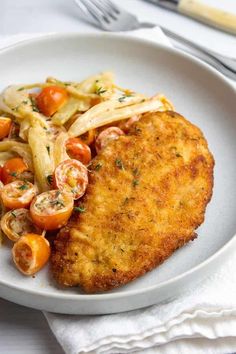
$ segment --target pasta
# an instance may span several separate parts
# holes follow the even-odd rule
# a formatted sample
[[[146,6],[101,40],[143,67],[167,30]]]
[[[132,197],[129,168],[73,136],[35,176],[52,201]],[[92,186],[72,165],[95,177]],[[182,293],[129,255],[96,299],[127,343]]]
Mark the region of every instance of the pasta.
[[[12,240],[12,230],[5,224],[7,220],[13,219],[20,236],[13,249],[13,255],[20,241],[20,250],[24,241],[28,248],[36,242],[40,244],[45,253],[42,264],[28,268],[20,269],[23,260],[18,264],[15,258],[16,266],[25,274],[30,275],[44,265],[50,254],[50,245],[44,237],[37,237],[39,233],[44,236],[47,230],[53,230],[66,224],[73,210],[83,212],[83,208],[79,206],[74,206],[74,201],[80,198],[84,194],[89,180],[88,175],[90,159],[102,149],[106,142],[126,133],[131,125],[147,112],[154,111],[173,110],[173,105],[163,94],[150,97],[119,86],[115,83],[113,73],[105,72],[90,77],[80,82],[72,81],[62,81],[50,76],[46,81],[23,85],[13,85],[6,88],[0,95],[0,166],[2,175],[0,185],[0,214],[1,220],[0,239],[1,245],[3,232]],[[34,229],[35,234],[26,234]]]
[[[51,149],[51,143],[49,142],[43,129],[39,124],[38,126],[30,127],[28,137],[29,145],[31,149],[32,153],[32,158],[35,170],[35,177],[41,191],[45,191],[50,189],[48,181],[48,176],[51,176],[53,174],[54,166],[53,160],[51,157],[52,152]]]

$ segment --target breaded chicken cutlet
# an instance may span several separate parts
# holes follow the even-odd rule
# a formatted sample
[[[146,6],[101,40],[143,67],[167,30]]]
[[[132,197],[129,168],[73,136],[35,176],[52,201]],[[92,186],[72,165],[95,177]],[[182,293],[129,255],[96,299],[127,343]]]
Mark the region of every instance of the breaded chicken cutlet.
[[[104,291],[118,287],[131,281],[144,274],[160,264],[166,259],[177,249],[196,237],[195,229],[203,222],[206,207],[211,198],[213,185],[213,175],[214,161],[202,132],[179,114],[169,111],[147,114],[132,127],[129,134],[111,142],[92,162],[90,169],[90,179],[86,194],[81,201],[84,209],[68,226],[61,230],[56,239],[52,259],[52,268],[54,276],[58,283],[67,286],[80,286],[86,293],[94,293]]]

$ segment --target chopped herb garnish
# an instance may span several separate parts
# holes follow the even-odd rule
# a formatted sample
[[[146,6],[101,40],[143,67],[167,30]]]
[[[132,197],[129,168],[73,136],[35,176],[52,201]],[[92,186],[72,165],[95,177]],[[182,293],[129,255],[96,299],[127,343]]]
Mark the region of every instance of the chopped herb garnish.
[[[119,96],[118,100],[120,103],[124,102],[127,97],[130,97],[134,96],[130,93],[131,94],[123,94],[120,98]]]
[[[17,91],[21,91],[25,89],[24,87],[19,87],[21,88],[17,89]]]
[[[99,82],[98,78],[96,81],[95,79],[95,83],[98,83]]]
[[[16,215],[14,211],[11,211],[11,215],[15,217],[16,219]]]
[[[139,128],[140,127],[135,126],[135,132],[139,134],[143,131]]]
[[[142,99],[140,103],[146,102],[145,101],[145,99]]]
[[[28,102],[29,101],[26,100],[22,101],[22,104],[26,105]]]
[[[102,165],[103,164],[99,163],[95,166],[95,170],[98,171],[99,171],[102,166]]]
[[[135,187],[139,184],[139,180],[135,179],[134,179],[132,183],[133,185],[133,187]]]
[[[116,273],[115,272],[117,271],[116,268],[112,268],[112,272]]]
[[[29,189],[29,186],[27,184],[24,184],[19,187],[17,188],[21,190],[25,190]]]
[[[71,191],[74,195],[75,194],[77,193],[77,188],[72,188]]]
[[[127,196],[124,200],[123,205],[127,204],[129,200],[129,198]]]
[[[49,202],[51,203],[49,204],[57,206],[58,205],[64,207],[65,206],[63,202],[64,201],[58,200],[53,200]]]
[[[55,196],[56,198],[59,197],[60,193],[59,189],[57,192],[56,190]]]
[[[107,92],[107,90],[102,88],[103,87],[100,87],[96,89],[95,93],[99,95],[103,94],[103,93]]]
[[[10,175],[14,177],[17,177],[17,172],[11,172]]]
[[[31,102],[32,110],[36,112],[39,112],[39,109],[38,109],[34,98],[32,97],[30,97]]]
[[[136,168],[132,170],[134,176],[138,176],[140,173],[138,169],[139,168]]]
[[[82,213],[86,211],[85,207],[82,205],[80,206],[74,207],[74,209],[72,209],[76,212],[78,212]]]
[[[53,176],[52,175],[48,175],[46,178],[49,185],[52,185],[53,181]]]
[[[118,159],[116,159],[115,162],[116,165],[119,169],[124,170],[124,166],[122,160]]]
[[[122,96],[117,100],[121,103],[124,102],[126,97],[125,95],[123,96]]]
[[[48,146],[46,146],[48,154],[50,154],[50,146],[46,145]]]

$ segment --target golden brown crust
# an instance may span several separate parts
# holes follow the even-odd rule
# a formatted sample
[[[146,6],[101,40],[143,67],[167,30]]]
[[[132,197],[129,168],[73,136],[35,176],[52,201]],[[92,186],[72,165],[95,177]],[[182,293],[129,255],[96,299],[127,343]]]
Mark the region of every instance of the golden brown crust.
[[[137,123],[133,127],[128,136],[122,136],[117,140],[110,143],[99,156],[94,159],[91,166],[90,181],[86,195],[82,201],[85,211],[65,229],[60,232],[55,242],[55,248],[52,258],[52,266],[54,277],[61,285],[74,286],[80,285],[86,292],[91,293],[108,290],[125,284],[149,271],[161,263],[172,254],[175,250],[197,236],[194,231],[204,220],[205,208],[211,198],[213,185],[213,174],[214,160],[208,148],[207,143],[200,130],[177,113],[169,111],[157,113],[147,114]]]

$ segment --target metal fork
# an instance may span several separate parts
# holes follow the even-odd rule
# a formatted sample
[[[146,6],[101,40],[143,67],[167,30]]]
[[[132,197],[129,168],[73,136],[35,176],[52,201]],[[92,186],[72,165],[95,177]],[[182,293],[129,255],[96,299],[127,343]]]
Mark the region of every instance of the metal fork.
[[[158,25],[156,24],[144,22],[139,22],[136,16],[119,7],[109,0],[74,0],[87,21],[106,31],[116,32],[119,31],[128,31],[143,28],[152,28]],[[203,59],[230,78],[236,80],[236,59],[224,56],[214,52],[214,51],[207,49],[185,38],[163,27],[161,27],[164,33],[171,39],[175,41],[176,47],[184,48],[180,45],[184,45],[187,52],[190,52],[190,49],[193,49],[195,54],[201,59]]]

